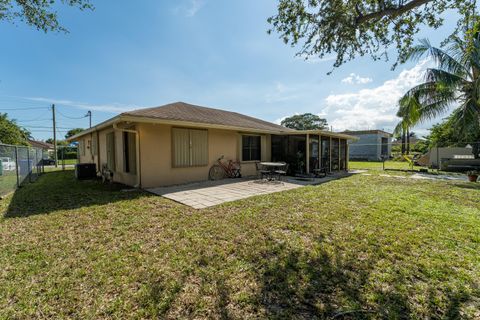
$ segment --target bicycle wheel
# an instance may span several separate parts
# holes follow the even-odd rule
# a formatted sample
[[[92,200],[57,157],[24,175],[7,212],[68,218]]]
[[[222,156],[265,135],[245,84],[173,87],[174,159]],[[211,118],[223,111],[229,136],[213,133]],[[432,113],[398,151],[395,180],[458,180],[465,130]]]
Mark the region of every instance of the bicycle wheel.
[[[214,165],[210,168],[209,173],[209,179],[212,180],[219,180],[224,178],[225,174],[225,172],[223,168],[219,165]]]

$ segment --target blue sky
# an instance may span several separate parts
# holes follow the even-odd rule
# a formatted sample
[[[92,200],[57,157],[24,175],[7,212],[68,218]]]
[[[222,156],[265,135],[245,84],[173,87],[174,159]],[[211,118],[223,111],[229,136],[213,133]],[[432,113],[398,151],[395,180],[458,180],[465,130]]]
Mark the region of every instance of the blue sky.
[[[84,116],[88,110],[92,111],[94,125],[123,111],[181,101],[238,112],[274,122],[292,114],[310,112],[324,116],[335,130],[352,129],[381,129],[392,130],[397,120],[394,116],[396,109],[395,102],[402,93],[421,79],[423,64],[408,63],[391,72],[392,62],[375,62],[368,58],[360,58],[346,64],[329,75],[333,61],[329,59],[305,61],[295,57],[296,49],[283,44],[276,34],[268,35],[266,19],[276,12],[276,0],[251,0],[233,1],[211,0],[149,0],[135,1],[91,0],[96,8],[93,12],[84,12],[71,8],[61,8],[59,12],[61,22],[71,32],[45,34],[20,23],[14,25],[4,22],[0,23],[0,48],[2,55],[0,62],[0,112],[6,112],[31,131],[37,140],[52,137],[50,103],[56,103],[59,113],[57,117],[60,137],[71,127],[88,127],[88,119],[70,119]],[[435,45],[454,29],[455,18],[446,15],[446,26],[435,32],[424,29],[419,37],[428,37]],[[430,124],[423,124],[415,131],[423,133]]]

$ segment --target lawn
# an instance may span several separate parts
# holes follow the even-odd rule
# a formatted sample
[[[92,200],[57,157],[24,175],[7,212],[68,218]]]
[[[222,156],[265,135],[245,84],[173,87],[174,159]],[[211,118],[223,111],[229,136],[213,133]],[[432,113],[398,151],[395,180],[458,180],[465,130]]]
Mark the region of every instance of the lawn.
[[[3,171],[3,173],[0,177],[0,196],[1,196],[8,193],[12,191],[16,188],[17,182],[17,180],[16,171]]]
[[[267,318],[404,319],[409,318],[480,319],[480,189],[478,185],[460,182],[420,181],[375,175],[357,175],[323,184],[280,193],[255,197],[203,210],[194,210],[166,199],[137,191],[122,191],[116,186],[105,186],[93,181],[75,181],[72,171],[47,173],[0,203],[4,216],[0,223],[0,319],[21,318],[193,318],[250,319]]]
[[[363,161],[349,161],[349,168],[352,169],[356,169],[379,170],[383,170],[383,164],[382,162],[378,162],[370,161],[371,162]],[[404,161],[386,161],[385,164],[385,169],[388,170],[388,169],[393,170],[411,170],[411,168],[408,162]],[[414,170],[419,170],[421,167],[418,166],[414,166]]]

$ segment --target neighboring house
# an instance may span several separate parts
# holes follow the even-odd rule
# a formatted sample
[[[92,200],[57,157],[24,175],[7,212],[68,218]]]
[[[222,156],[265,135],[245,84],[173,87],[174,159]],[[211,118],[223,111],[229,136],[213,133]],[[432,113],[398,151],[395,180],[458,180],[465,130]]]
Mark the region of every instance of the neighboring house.
[[[211,166],[223,155],[227,159],[240,161],[243,176],[252,176],[256,174],[256,161],[287,161],[292,159],[304,165],[303,169],[308,172],[320,166],[325,167],[329,170],[346,170],[348,163],[348,150],[347,139],[355,139],[348,135],[316,130],[308,131],[298,131],[238,113],[203,107],[178,102],[159,107],[143,109],[123,113],[96,126],[86,130],[68,139],[79,143],[79,157],[81,163],[95,163],[99,171],[105,164],[113,173],[113,180],[127,185],[147,188],[151,187],[172,185],[206,180]]]
[[[41,141],[39,141],[28,139],[28,142],[32,147],[39,148],[43,149],[49,152],[49,153],[54,151],[54,146],[51,144]]]
[[[347,130],[342,133],[357,137],[358,140],[350,142],[349,149],[350,160],[357,160],[380,161],[386,157],[390,157],[392,149],[392,134],[381,130],[369,130],[351,131]]]
[[[471,169],[471,168],[480,166],[480,160],[474,159],[474,155],[471,147],[444,147],[436,148],[436,147],[430,149],[427,153],[417,160],[418,165],[427,166],[433,168],[439,168],[440,170],[451,171],[463,171]]]

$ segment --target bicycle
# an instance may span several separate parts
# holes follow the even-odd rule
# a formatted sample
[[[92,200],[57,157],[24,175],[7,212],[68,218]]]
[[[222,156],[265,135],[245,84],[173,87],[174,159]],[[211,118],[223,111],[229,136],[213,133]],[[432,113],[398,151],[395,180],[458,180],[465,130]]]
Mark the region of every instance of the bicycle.
[[[209,171],[209,180],[218,180],[222,179],[226,177],[231,178],[241,178],[241,174],[240,170],[241,170],[239,162],[230,160],[226,161],[222,161],[224,158],[223,154],[221,157],[217,159],[217,163],[212,166]]]

